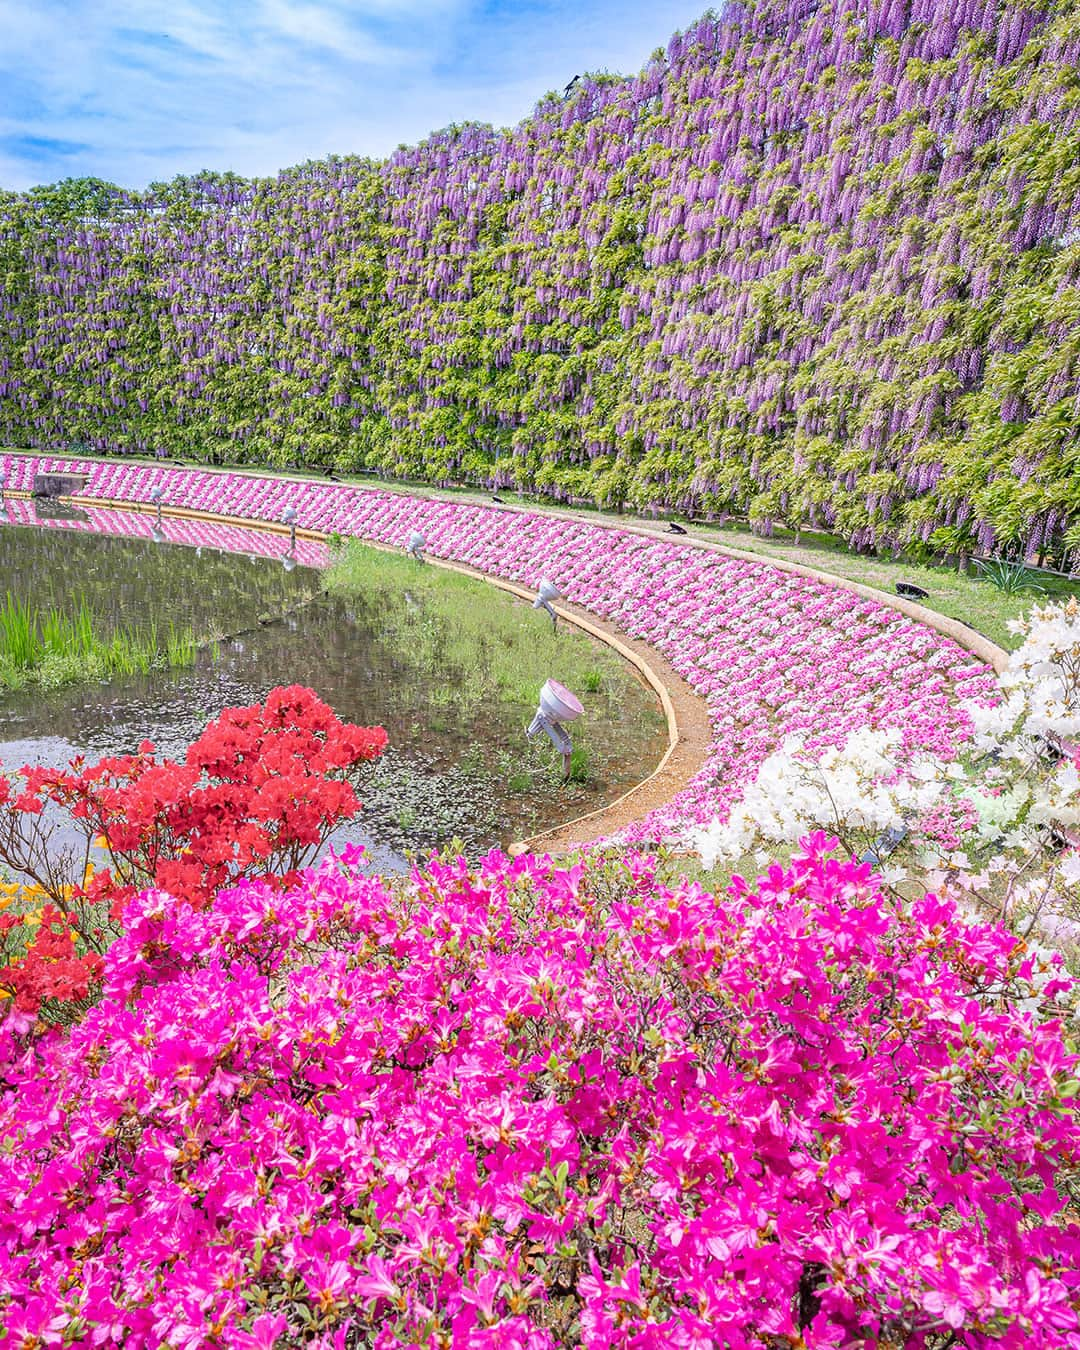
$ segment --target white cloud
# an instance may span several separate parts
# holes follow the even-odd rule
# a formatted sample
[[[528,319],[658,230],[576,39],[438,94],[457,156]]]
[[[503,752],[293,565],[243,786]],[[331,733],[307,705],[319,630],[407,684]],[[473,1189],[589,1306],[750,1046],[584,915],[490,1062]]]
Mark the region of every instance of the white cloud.
[[[682,0],[531,0],[230,0],[35,0],[0,0],[0,186],[17,189],[66,176],[97,175],[132,187],[205,168],[259,175],[331,153],[381,156],[450,122],[477,120],[502,125],[517,123],[546,91],[591,68],[634,72],[672,31],[694,20],[698,9]]]
[[[377,41],[353,25],[340,13],[325,5],[295,4],[288,0],[263,0],[260,16],[262,26],[268,29],[272,41],[284,39],[287,44],[297,42],[305,46],[325,49],[341,59],[360,64],[384,64],[408,62],[411,54],[408,48],[396,48]]]

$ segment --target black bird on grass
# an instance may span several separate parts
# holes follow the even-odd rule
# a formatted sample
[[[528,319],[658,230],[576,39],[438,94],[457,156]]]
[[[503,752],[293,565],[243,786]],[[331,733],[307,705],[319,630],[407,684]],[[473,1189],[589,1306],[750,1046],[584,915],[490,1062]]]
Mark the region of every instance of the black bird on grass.
[[[914,599],[923,599],[929,597],[929,592],[916,584],[905,581],[900,581],[896,583],[896,592],[901,596]]]
[[[684,527],[674,522],[669,522],[666,531],[677,535],[686,535],[687,531]]]
[[[504,504],[504,500],[496,494],[492,494],[491,499],[494,502],[500,504]]]

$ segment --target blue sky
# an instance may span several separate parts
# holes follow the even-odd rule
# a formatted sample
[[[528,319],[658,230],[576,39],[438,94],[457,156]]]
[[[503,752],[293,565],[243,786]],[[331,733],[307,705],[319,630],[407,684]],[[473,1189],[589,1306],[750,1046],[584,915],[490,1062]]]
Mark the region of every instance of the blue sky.
[[[132,188],[206,168],[255,176],[330,153],[382,155],[449,123],[474,120],[509,126],[522,119],[546,90],[563,87],[573,75],[584,70],[637,71],[656,47],[702,14],[706,0],[301,0],[0,0],[0,188],[20,189],[70,176],[97,176]]]

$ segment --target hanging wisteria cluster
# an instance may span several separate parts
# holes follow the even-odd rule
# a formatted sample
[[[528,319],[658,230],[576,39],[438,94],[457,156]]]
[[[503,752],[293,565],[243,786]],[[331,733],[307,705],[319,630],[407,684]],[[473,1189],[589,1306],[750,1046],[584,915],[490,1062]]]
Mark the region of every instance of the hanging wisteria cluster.
[[[820,525],[861,546],[908,542],[951,554],[992,548],[1051,555],[1080,544],[1076,363],[1080,354],[1080,6],[1061,0],[746,0],[680,33],[636,78],[585,77],[565,99],[549,95],[518,128],[451,127],[381,163],[348,158],[308,164],[263,181],[208,174],[128,193],[89,180],[0,198],[0,440],[44,449],[175,452],[204,460],[356,470],[525,489],[604,505],[747,513],[758,527]]]

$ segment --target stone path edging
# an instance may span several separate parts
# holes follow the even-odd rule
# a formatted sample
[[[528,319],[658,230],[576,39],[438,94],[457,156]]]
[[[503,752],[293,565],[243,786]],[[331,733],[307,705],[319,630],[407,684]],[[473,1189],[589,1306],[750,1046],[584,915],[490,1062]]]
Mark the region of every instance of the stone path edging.
[[[940,632],[988,664],[1000,675],[1008,663],[1009,653],[977,630],[908,599],[805,564],[779,559],[692,535],[674,536],[662,528],[605,517],[553,511],[513,504],[490,504],[489,509],[510,513],[543,514],[558,520],[567,520],[706,551],[813,579],[832,588],[846,590],[877,602]],[[428,496],[427,500],[454,500]]]
[[[479,493],[442,491],[434,488],[416,488],[391,481],[351,482],[338,481],[357,491],[391,491],[422,500],[437,502],[464,502],[509,514],[542,515],[558,520],[610,529],[689,546],[807,577],[838,589],[844,589],[887,606],[947,636],[991,666],[999,676],[1008,663],[1009,653],[977,630],[908,599],[808,565],[768,556],[693,535],[674,536],[665,529],[642,521],[596,513],[553,509],[542,504],[496,503]],[[282,476],[291,480],[316,485],[334,481],[291,473]],[[229,472],[254,477],[268,477],[258,470],[245,468],[230,470],[213,468],[213,472]]]

